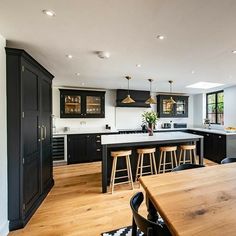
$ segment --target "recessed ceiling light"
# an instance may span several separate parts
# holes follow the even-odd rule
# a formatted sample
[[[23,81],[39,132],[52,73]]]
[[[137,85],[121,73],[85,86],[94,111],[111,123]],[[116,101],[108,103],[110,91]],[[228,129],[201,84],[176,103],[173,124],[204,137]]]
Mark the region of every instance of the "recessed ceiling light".
[[[209,89],[213,88],[224,85],[220,83],[203,82],[198,82],[196,83],[191,85],[185,86],[188,88],[203,89]]]
[[[67,58],[72,59],[73,56],[70,54],[66,55]]]
[[[106,51],[98,51],[97,53],[98,57],[102,59],[106,59],[110,58],[110,52]]]
[[[165,36],[161,35],[158,35],[157,38],[158,39],[162,40],[165,39]]]
[[[232,53],[235,54],[236,54],[236,50],[232,50]]]
[[[41,11],[48,16],[52,17],[56,15],[54,11],[50,10],[45,10],[47,9]]]
[[[80,76],[80,73],[78,72],[74,74],[77,76]]]
[[[195,74],[195,71],[193,70],[190,72],[193,74]]]
[[[136,67],[140,68],[141,66],[141,64],[136,64]]]
[[[82,85],[83,86],[86,84],[83,82]]]

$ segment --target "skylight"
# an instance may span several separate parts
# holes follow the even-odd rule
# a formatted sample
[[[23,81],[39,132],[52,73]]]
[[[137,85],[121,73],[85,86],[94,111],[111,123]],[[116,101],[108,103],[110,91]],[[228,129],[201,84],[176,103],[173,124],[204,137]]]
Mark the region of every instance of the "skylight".
[[[221,86],[224,84],[219,83],[203,82],[198,82],[196,83],[195,83],[191,85],[186,86],[186,88],[190,88],[201,89],[207,89],[205,90]]]

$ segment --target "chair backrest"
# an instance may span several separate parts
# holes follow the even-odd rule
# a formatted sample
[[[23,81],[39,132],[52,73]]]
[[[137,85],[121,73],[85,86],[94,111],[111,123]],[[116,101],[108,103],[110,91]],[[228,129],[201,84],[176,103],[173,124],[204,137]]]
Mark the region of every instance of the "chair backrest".
[[[221,164],[224,164],[236,162],[236,158],[233,158],[229,157],[224,159],[221,161]]]
[[[132,208],[133,218],[134,220],[139,229],[145,234],[143,235],[152,236],[162,236],[171,235],[169,232],[169,231],[165,225],[161,225],[150,221],[146,219],[138,213],[138,210],[140,206],[143,201],[144,197],[142,192],[138,192],[131,198],[130,202],[131,210]]]
[[[183,164],[176,167],[172,170],[173,172],[178,171],[187,170],[188,169],[201,168],[206,166],[202,165],[194,164],[187,163],[185,164]]]

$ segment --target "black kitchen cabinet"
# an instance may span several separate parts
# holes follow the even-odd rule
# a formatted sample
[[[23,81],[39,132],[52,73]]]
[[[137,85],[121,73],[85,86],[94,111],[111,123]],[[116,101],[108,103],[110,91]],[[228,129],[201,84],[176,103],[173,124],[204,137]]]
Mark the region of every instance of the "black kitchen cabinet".
[[[150,106],[150,104],[147,104],[145,103],[148,98],[150,97],[150,93],[149,91],[133,90],[129,90],[129,93],[132,99],[134,99],[135,102],[133,103],[122,103],[122,100],[126,98],[128,94],[128,91],[123,89],[118,89],[117,92],[116,106],[119,107],[140,107],[149,108]]]
[[[7,128],[8,140],[8,210],[9,226],[10,230],[21,228],[26,224],[50,190],[53,185],[51,145],[51,122],[52,100],[52,82],[53,76],[44,68],[39,64],[28,54],[24,50],[16,49],[6,48],[7,62],[7,120],[8,124]]]
[[[159,117],[168,118],[188,117],[188,96],[180,96],[162,95],[157,95],[157,113]],[[173,100],[177,103],[173,104],[170,99],[172,96]]]
[[[99,91],[77,90],[70,90],[60,89],[60,117],[63,118],[104,118],[105,116],[105,92],[103,91]]]
[[[97,161],[101,161],[101,154],[100,139],[100,135],[92,134],[76,134],[74,135],[68,135],[67,141],[68,143],[67,147],[68,149],[68,164],[84,163],[88,162]]]
[[[207,132],[202,132],[194,130],[189,130],[188,132],[195,134],[204,136],[204,158],[206,158],[215,162],[220,163],[221,161],[222,160],[228,156],[236,156],[236,148],[234,148],[235,144],[233,144],[236,140],[233,139],[233,136],[229,136],[218,134]],[[199,147],[198,146],[197,149],[197,153],[199,149]]]

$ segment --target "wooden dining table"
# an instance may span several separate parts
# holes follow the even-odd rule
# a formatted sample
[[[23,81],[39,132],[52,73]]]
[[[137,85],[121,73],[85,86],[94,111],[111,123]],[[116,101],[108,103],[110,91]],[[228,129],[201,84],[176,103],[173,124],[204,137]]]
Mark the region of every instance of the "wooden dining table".
[[[181,171],[142,177],[139,180],[146,193],[146,198],[147,208],[149,213],[148,218],[155,221],[158,217],[157,211],[165,222],[167,226],[173,235],[188,236],[194,235],[195,236],[212,236],[231,236],[236,235],[236,163],[230,163],[232,164],[218,165]]]

